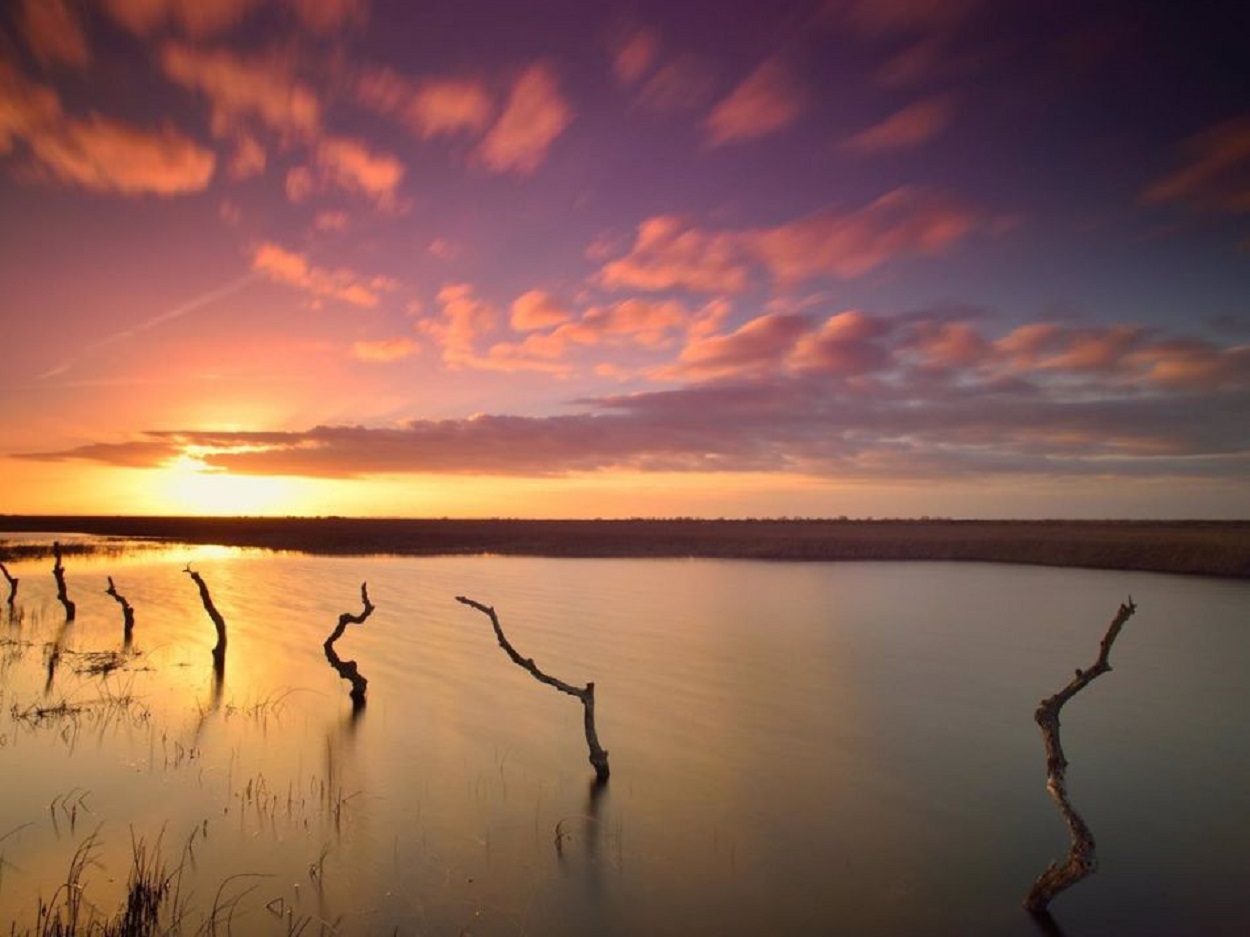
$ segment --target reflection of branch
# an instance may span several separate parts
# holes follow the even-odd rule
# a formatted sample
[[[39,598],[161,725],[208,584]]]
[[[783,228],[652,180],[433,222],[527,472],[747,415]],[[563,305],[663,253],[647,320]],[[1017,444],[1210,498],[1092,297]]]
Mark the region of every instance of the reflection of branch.
[[[601,748],[597,736],[594,718],[594,682],[589,683],[583,688],[572,686],[539,670],[531,658],[522,658],[505,637],[496,614],[493,608],[462,596],[457,596],[456,600],[462,604],[477,609],[489,618],[499,644],[512,661],[527,671],[539,681],[580,700],[584,708],[584,728],[589,751],[589,760],[594,768],[599,781],[606,781],[609,776],[608,752]]]
[[[127,642],[131,639],[135,620],[133,607],[129,603],[126,598],[116,591],[112,576],[108,577],[109,588],[106,590],[106,594],[114,598],[120,605],[122,609],[124,622],[124,638]]]
[[[9,586],[9,594],[7,602],[9,606],[14,606],[19,579],[12,576],[2,562],[0,562],[0,573],[2,573]]]
[[[192,579],[198,588],[203,606],[215,625],[217,636],[217,642],[212,651],[216,667],[220,668],[224,662],[224,657],[227,643],[226,622],[215,607],[207,586],[200,574],[192,570],[188,564],[184,570]]]
[[[1047,788],[1062,814],[1070,833],[1071,841],[1067,858],[1062,865],[1052,862],[1033,884],[1024,901],[1024,907],[1034,915],[1046,916],[1049,903],[1060,893],[1095,871],[1097,866],[1094,838],[1088,826],[1071,805],[1066,788],[1066,761],[1060,739],[1060,711],[1064,704],[1098,676],[1110,670],[1109,653],[1123,626],[1137,609],[1130,596],[1127,603],[1121,605],[1101,642],[1098,656],[1093,666],[1087,670],[1076,669],[1074,678],[1059,692],[1041,701],[1035,713],[1035,719],[1041,728],[1047,761]]]
[[[61,552],[60,542],[54,542],[53,546],[55,561],[53,572],[57,585],[58,598],[66,610],[66,621],[74,620],[76,612],[75,603],[68,598]]]
[[[350,693],[354,712],[364,706],[367,690],[367,679],[360,674],[356,660],[343,661],[336,652],[334,644],[343,634],[348,624],[363,624],[376,607],[370,602],[367,592],[367,583],[362,583],[361,592],[363,607],[361,614],[355,615],[346,612],[340,615],[337,626],[324,642],[323,647],[328,661],[342,679],[347,680],[352,686]]]

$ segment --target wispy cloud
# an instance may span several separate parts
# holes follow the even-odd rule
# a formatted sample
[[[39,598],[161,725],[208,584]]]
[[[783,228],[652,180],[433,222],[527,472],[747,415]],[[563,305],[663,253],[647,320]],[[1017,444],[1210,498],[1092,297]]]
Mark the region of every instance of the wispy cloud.
[[[659,39],[655,31],[644,27],[637,27],[619,37],[612,50],[612,69],[617,82],[623,86],[631,86],[638,82],[654,64],[659,48]]]
[[[762,63],[710,112],[705,123],[708,139],[713,146],[755,139],[773,134],[793,124],[808,107],[808,93],[785,63],[778,59],[769,59]]]
[[[64,0],[21,0],[18,16],[22,32],[27,45],[39,62],[52,65],[61,64],[82,68],[88,65],[92,59],[86,32],[77,12]]]
[[[1184,202],[1206,210],[1231,213],[1250,213],[1250,117],[1241,117],[1214,125],[1187,141],[1184,147],[1186,162],[1180,167],[1154,181],[1142,193],[1142,200],[1149,203]]]
[[[388,68],[369,68],[363,72],[357,82],[357,95],[362,104],[375,111],[394,117],[422,139],[461,135],[477,136],[486,129],[494,112],[494,101],[484,81],[474,76],[450,77],[429,77],[414,81]]]
[[[326,137],[318,142],[314,156],[315,162],[327,179],[342,189],[363,194],[380,207],[387,208],[394,206],[397,189],[405,173],[405,166],[393,155],[373,152],[363,141],[344,137]]]
[[[873,155],[886,152],[914,149],[932,140],[942,133],[949,125],[954,114],[954,98],[948,95],[939,95],[917,101],[892,114],[882,121],[855,134],[844,141],[841,146],[849,151],[865,155]]]
[[[377,278],[367,280],[345,268],[331,270],[313,265],[305,255],[289,250],[269,241],[256,247],[252,259],[252,268],[272,280],[302,289],[316,297],[330,298],[365,308],[376,306],[379,300],[378,290],[385,287],[385,283]]]
[[[574,110],[561,92],[554,68],[546,62],[537,62],[526,68],[515,80],[501,115],[476,149],[477,160],[495,172],[533,173],[544,160],[550,147],[574,118]]]

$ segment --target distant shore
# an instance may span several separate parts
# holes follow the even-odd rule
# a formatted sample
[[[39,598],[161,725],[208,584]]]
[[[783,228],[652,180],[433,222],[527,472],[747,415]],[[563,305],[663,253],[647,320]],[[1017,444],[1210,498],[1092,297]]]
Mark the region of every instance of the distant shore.
[[[0,515],[0,542],[10,533],[75,533],[335,555],[444,555],[493,554],[561,557],[702,557],[795,561],[924,560],[994,562],[1250,578],[1250,521],[1058,521],[761,519],[757,520],[642,519],[624,520],[478,520],[432,519],[127,517]],[[22,555],[20,544],[0,545],[0,558]]]

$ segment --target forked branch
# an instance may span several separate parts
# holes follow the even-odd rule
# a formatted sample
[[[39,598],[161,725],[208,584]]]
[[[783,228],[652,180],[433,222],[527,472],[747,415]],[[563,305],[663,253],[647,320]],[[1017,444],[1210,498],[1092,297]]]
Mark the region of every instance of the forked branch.
[[[1060,893],[1097,870],[1097,860],[1094,838],[1087,824],[1071,805],[1066,788],[1066,769],[1068,764],[1061,745],[1059,714],[1064,704],[1098,676],[1112,669],[1109,660],[1111,648],[1124,625],[1137,609],[1130,596],[1127,603],[1121,605],[1102,640],[1096,662],[1087,670],[1076,669],[1074,678],[1059,692],[1041,701],[1035,713],[1035,720],[1041,728],[1047,763],[1047,788],[1058,807],[1070,832],[1070,845],[1068,855],[1063,863],[1052,862],[1033,884],[1024,901],[1024,907],[1034,915],[1047,916],[1049,903]]]
[[[53,574],[57,584],[58,599],[65,608],[67,622],[75,620],[76,607],[74,602],[68,598],[60,542],[54,542],[53,549],[55,560]]]
[[[217,637],[217,642],[212,651],[215,664],[219,668],[223,665],[227,643],[227,634],[226,623],[214,604],[208,588],[200,574],[192,570],[189,563],[184,570],[191,578],[198,588],[202,603],[207,613],[215,626]]]
[[[358,709],[364,705],[366,699],[367,679],[360,673],[355,660],[343,661],[338,655],[334,646],[349,624],[363,624],[375,608],[367,595],[367,583],[361,585],[362,613],[355,615],[346,612],[340,615],[336,627],[323,643],[326,658],[341,678],[348,681],[352,687],[350,694],[354,707]]]
[[[580,700],[584,709],[584,729],[589,752],[589,760],[594,768],[599,782],[605,782],[609,776],[608,752],[599,745],[595,724],[595,709],[594,682],[588,683],[584,688],[574,686],[545,673],[536,666],[532,658],[523,658],[509,642],[503,632],[496,611],[491,607],[462,596],[457,596],[456,601],[478,610],[489,618],[499,645],[514,663],[526,670],[537,680]]]
[[[2,573],[9,586],[9,593],[7,603],[10,607],[14,605],[19,579],[12,576],[2,562],[0,562],[0,573]]]
[[[111,575],[108,579],[108,587],[106,594],[114,598],[122,608],[124,627],[124,641],[131,641],[135,619],[134,610],[126,598],[117,592]]]

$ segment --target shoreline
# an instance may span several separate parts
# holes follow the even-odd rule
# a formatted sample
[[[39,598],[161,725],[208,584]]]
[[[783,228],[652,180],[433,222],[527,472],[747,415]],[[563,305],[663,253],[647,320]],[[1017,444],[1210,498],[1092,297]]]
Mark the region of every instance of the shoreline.
[[[45,515],[0,515],[0,542],[11,533],[74,533],[334,555],[393,555],[416,556],[492,554],[576,558],[702,558],[813,561],[893,560],[988,562],[1250,578],[1250,521],[1034,520],[650,519],[604,520],[429,519],[91,516]],[[0,559],[18,552],[0,545]]]

